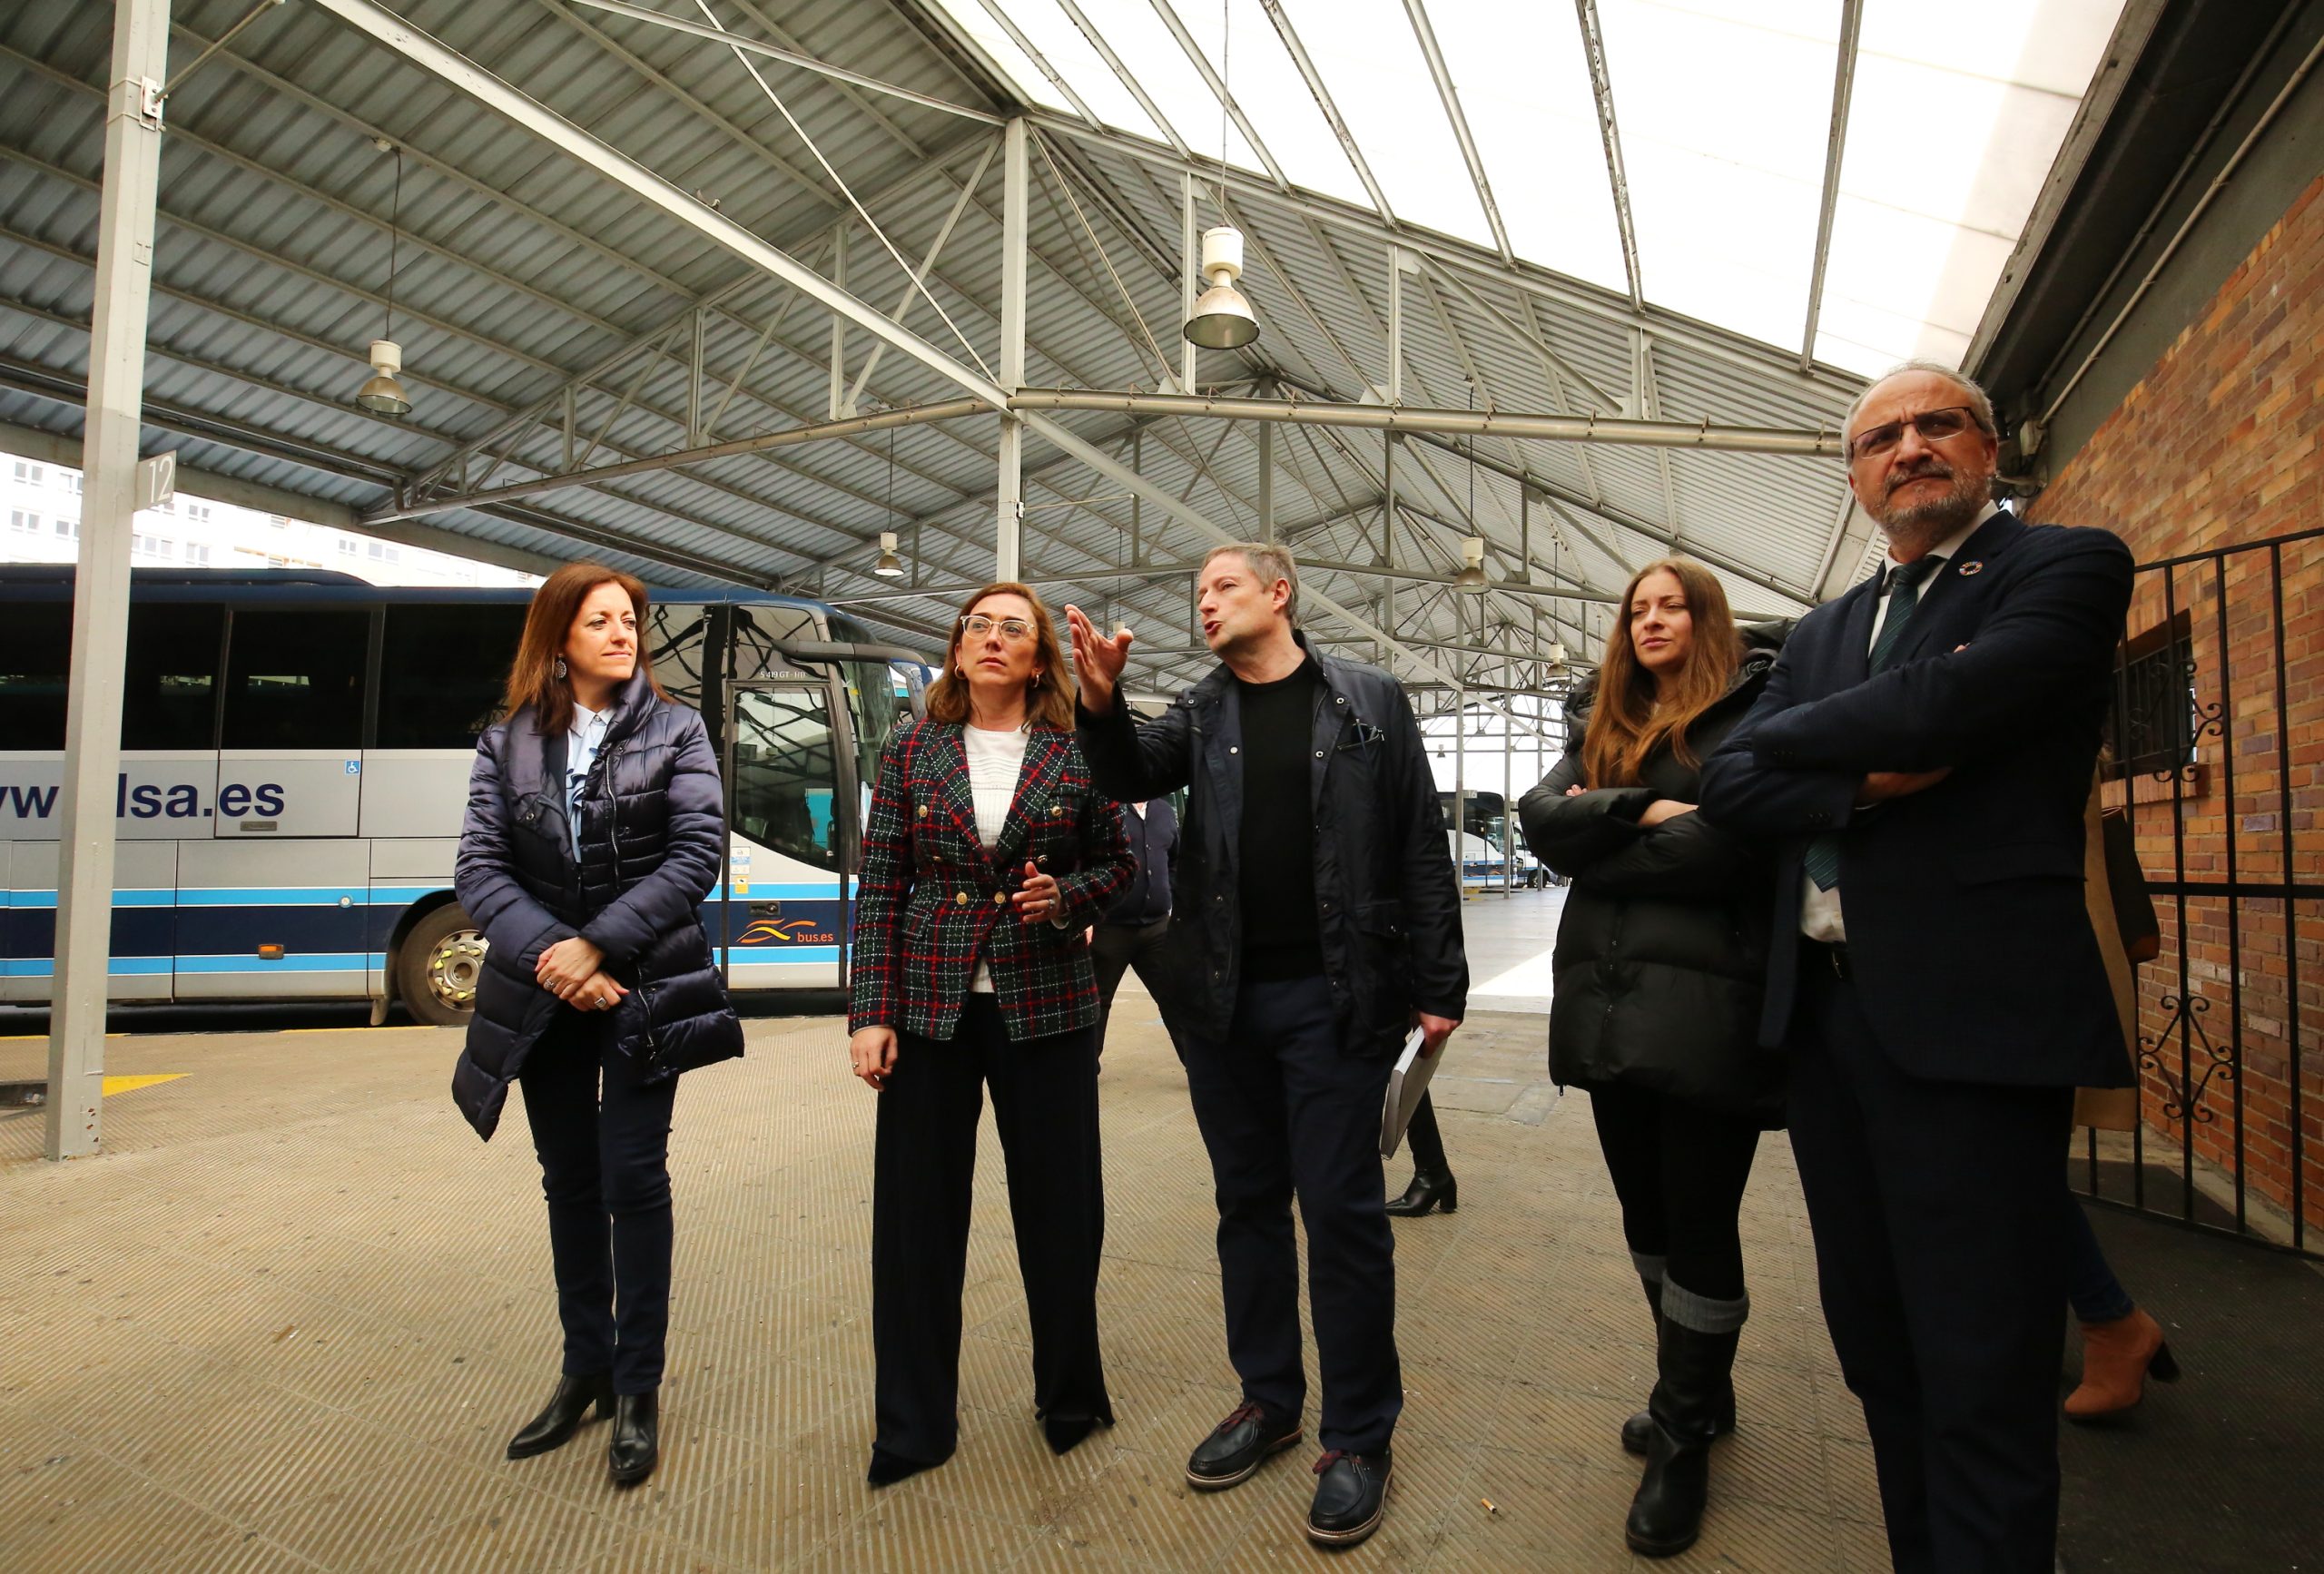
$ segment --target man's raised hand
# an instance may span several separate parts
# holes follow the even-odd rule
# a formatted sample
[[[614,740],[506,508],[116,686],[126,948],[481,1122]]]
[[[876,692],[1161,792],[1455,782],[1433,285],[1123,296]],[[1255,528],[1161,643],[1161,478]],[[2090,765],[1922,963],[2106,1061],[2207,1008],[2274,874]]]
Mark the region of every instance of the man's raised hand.
[[[1112,637],[1103,636],[1078,606],[1068,604],[1066,610],[1084,708],[1093,714],[1100,714],[1111,710],[1114,690],[1126,664],[1134,636],[1126,629]]]

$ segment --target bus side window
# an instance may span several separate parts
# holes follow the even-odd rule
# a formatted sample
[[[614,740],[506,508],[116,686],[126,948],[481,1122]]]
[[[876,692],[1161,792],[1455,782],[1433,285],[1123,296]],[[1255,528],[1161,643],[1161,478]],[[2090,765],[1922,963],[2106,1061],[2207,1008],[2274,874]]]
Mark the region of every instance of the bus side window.
[[[0,611],[0,748],[28,751],[61,751],[64,745],[72,607],[68,602],[12,602]]]
[[[216,604],[133,602],[129,615],[121,745],[127,749],[208,750],[214,746],[219,661],[224,608]]]
[[[461,603],[431,605],[392,605],[386,608],[376,746],[380,749],[470,749],[497,715],[527,613],[524,604]]]
[[[360,744],[370,612],[367,609],[241,609],[235,612],[231,636],[222,746],[231,749],[358,748]]]

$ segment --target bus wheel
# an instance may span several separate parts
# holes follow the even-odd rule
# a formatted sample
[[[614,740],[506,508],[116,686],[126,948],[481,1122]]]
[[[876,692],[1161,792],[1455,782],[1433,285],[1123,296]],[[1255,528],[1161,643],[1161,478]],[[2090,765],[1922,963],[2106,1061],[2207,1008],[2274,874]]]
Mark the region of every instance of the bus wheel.
[[[397,982],[399,998],[417,1021],[432,1026],[464,1026],[471,1018],[487,948],[485,937],[458,903],[447,903],[423,916],[407,935],[399,952]]]

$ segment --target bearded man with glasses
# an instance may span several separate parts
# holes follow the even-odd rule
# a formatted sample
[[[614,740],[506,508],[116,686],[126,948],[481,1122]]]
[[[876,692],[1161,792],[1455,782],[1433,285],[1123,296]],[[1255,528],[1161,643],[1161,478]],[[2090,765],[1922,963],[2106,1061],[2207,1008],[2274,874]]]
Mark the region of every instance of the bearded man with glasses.
[[[1823,1306],[1845,1378],[1864,1406],[1896,1569],[2047,1573],[2053,1568],[2059,1490],[2056,1421],[2067,1245],[2059,1196],[2073,1087],[2125,1083],[2121,1030],[2083,897],[2083,818],[2132,571],[2132,554],[2106,530],[2025,525],[1988,500],[1999,448],[1990,401],[1971,380],[1935,363],[1908,362],[1873,383],[1845,420],[1849,486],[1889,542],[1881,573],[1803,617],[1752,710],[1703,767],[1701,813],[1729,829],[1778,840],[1776,928],[1760,1038],[1791,1057],[1789,1127],[1814,1232]]]

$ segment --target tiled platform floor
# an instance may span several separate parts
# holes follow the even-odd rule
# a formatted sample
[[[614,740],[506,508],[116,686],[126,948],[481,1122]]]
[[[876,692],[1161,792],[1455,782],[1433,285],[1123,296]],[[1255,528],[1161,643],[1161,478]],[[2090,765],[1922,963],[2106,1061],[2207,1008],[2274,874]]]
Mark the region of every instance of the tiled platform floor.
[[[444,1092],[457,1036],[424,1028],[114,1038],[110,1069],[188,1075],[107,1099],[108,1156],[61,1167],[38,1162],[38,1115],[0,1116],[0,1568],[52,1571],[140,1569],[1277,1569],[1324,1565],[1299,1532],[1312,1479],[1303,1450],[1228,1494],[1189,1495],[1179,1476],[1185,1452],[1233,1399],[1220,1325],[1207,1173],[1176,1062],[1143,998],[1126,992],[1104,1077],[1109,1225],[1100,1312],[1119,1424],[1061,1460],[1047,1453],[1029,1412],[1029,1353],[996,1143],[985,1138],[970,1274],[961,1451],[948,1466],[878,1494],[861,1482],[870,1437],[869,1167],[873,1096],[844,1075],[840,1025],[829,1019],[753,1021],[749,1058],[687,1079],[674,1147],[679,1241],[663,1470],[646,1488],[618,1494],[606,1481],[601,1428],[556,1454],[511,1465],[501,1449],[554,1380],[557,1346],[537,1172],[517,1111],[488,1146],[461,1124]],[[1456,1042],[1438,1087],[1462,1197],[1459,1215],[1399,1225],[1400,1332],[1409,1392],[1387,1524],[1371,1542],[1335,1559],[1349,1568],[1576,1571],[1630,1567],[1619,1530],[1637,1471],[1615,1437],[1651,1376],[1645,1318],[1580,1096],[1559,1100],[1541,1080],[1541,1018],[1481,1015]],[[1702,1542],[1669,1569],[1851,1572],[1886,1567],[1867,1450],[1815,1308],[1809,1243],[1787,1146],[1767,1144],[1745,1212],[1754,1311],[1738,1373],[1744,1428],[1717,1451],[1715,1503]],[[0,1043],[0,1076],[36,1074],[39,1043]]]

